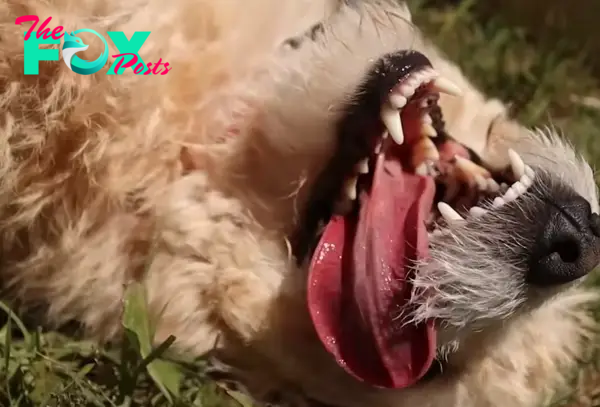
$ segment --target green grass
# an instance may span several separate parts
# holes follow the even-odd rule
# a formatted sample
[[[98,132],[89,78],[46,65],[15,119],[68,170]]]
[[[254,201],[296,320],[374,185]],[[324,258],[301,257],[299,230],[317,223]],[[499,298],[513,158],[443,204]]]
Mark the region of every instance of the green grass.
[[[154,350],[149,346],[153,328],[145,318],[143,293],[134,290],[128,298],[123,324],[127,328],[120,348],[99,348],[92,343],[56,332],[42,332],[31,326],[25,326],[15,314],[0,329],[0,406],[158,406],[174,404],[181,406],[226,407],[249,406],[255,403],[234,388],[224,379],[226,370],[209,358],[179,362],[165,360],[168,342]],[[470,78],[489,94],[511,102],[514,114],[528,125],[543,125],[551,123],[564,131],[597,168],[600,163],[600,142],[595,140],[600,126],[600,107],[589,107],[576,101],[587,98],[593,102],[600,96],[600,82],[590,74],[585,53],[567,37],[534,38],[524,29],[508,25],[501,15],[490,15],[474,1],[450,2],[459,6],[444,6],[444,1],[430,1],[427,9],[423,0],[411,0],[415,21],[445,50],[450,58],[458,62]],[[581,367],[574,372],[572,389],[559,396],[553,405],[560,406],[600,406],[600,354],[591,346],[590,351],[581,362]],[[0,314],[8,314],[8,308],[0,303]]]

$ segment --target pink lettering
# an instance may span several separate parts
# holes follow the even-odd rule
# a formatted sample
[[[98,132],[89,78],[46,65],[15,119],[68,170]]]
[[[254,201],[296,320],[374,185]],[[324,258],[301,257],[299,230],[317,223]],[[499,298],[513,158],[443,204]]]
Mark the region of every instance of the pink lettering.
[[[48,17],[42,24],[39,29],[36,33],[36,38],[39,39],[42,34],[44,39],[48,39],[50,37],[49,34],[50,29],[45,27],[49,24],[50,20],[51,22],[52,17]]]
[[[152,63],[148,63],[148,68],[144,74],[145,75],[149,75],[153,73],[153,72],[150,68],[152,67]]]
[[[31,34],[39,21],[39,17],[35,15],[26,15],[24,16],[18,17],[15,21],[16,26],[17,25],[21,25],[23,23],[31,21],[33,22],[33,24],[26,33],[25,36],[25,40],[27,40],[30,38]]]
[[[42,35],[44,39],[48,39],[51,37],[56,40],[59,40],[65,34],[60,32],[65,28],[62,26],[55,27],[50,33],[50,29],[45,27],[51,22],[52,17],[48,17],[41,25],[36,32],[36,38],[40,38]],[[33,22],[32,26],[27,31],[24,39],[28,40],[39,22],[39,17],[35,15],[27,15],[19,17],[15,20],[15,25],[20,25],[26,22]]]
[[[64,26],[56,26],[52,31],[51,35],[53,39],[58,40],[63,37],[64,33],[62,33],[63,27]]]
[[[166,75],[172,68],[173,67],[169,68],[169,63],[167,63],[169,62],[165,63],[165,69],[166,70],[162,71],[161,75]]]
[[[118,70],[122,67],[127,68],[131,67],[135,65],[137,61],[137,57],[135,54],[131,53],[122,53],[124,54],[119,54],[111,56],[114,58],[120,58],[119,62],[116,65],[114,69],[115,74],[118,74]],[[133,58],[128,62],[123,65],[124,57],[127,55],[133,56]]]
[[[144,64],[143,63],[139,63],[134,69],[134,73],[137,74],[141,73],[144,68]]]

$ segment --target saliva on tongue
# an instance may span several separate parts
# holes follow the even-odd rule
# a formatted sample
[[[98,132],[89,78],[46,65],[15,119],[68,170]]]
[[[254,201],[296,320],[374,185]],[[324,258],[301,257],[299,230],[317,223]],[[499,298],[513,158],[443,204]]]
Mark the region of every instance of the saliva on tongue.
[[[435,331],[432,321],[420,324],[404,324],[400,314],[410,298],[412,287],[407,277],[414,262],[428,257],[428,242],[425,222],[433,203],[435,188],[433,179],[402,171],[400,159],[379,154],[373,176],[371,189],[361,193],[359,215],[334,216],[328,224],[313,255],[309,273],[308,300],[309,311],[319,338],[341,367],[354,377],[376,387],[400,389],[411,386],[423,377],[432,364],[436,351]]]

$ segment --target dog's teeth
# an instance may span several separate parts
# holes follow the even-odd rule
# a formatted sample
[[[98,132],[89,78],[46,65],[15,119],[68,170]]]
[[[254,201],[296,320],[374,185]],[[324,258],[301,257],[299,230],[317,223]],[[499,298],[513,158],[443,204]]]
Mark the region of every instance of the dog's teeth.
[[[379,154],[381,152],[382,146],[382,140],[379,140],[376,145],[374,149],[375,154]],[[386,136],[387,132],[384,133],[384,139]]]
[[[510,202],[514,200],[518,197],[518,194],[514,189],[510,188],[509,189],[503,196],[502,198],[506,203]]]
[[[404,137],[401,120],[399,112],[390,105],[384,104],[381,111],[381,118],[391,136],[398,145],[402,145],[404,141]]]
[[[462,96],[462,90],[458,86],[448,79],[443,77],[439,77],[432,82],[432,89],[437,92],[444,93],[454,96]]]
[[[347,179],[346,179],[344,188],[345,196],[346,197],[351,200],[355,200],[357,196],[357,177],[352,177]]]
[[[440,229],[436,229],[431,232],[431,236],[434,237],[443,236],[444,234],[442,230]]]
[[[519,196],[523,194],[527,191],[527,187],[521,182],[517,181],[519,182],[515,182],[512,186],[511,189],[515,190],[515,191],[518,195]]]
[[[393,93],[389,98],[390,103],[394,108],[398,109],[402,108],[406,105],[408,101],[406,97],[403,96],[396,93]]]
[[[474,174],[474,179],[479,189],[479,190],[484,191],[488,189],[488,183],[487,183],[485,178],[478,174]]]
[[[464,221],[464,220],[454,209],[444,202],[439,202],[438,205],[438,209],[443,217],[447,222]]]
[[[520,180],[520,181],[526,188],[530,187],[533,183],[532,179],[527,176],[528,175],[523,175]]]
[[[431,125],[433,123],[432,119],[430,115],[426,113],[421,117],[421,121],[423,124],[427,124]]]
[[[486,179],[491,178],[491,175],[488,170],[476,164],[470,160],[462,157],[458,155],[455,156],[456,162],[456,166],[460,169],[464,176],[468,178],[464,181],[470,181],[474,176],[479,175]]]
[[[430,124],[426,123],[423,123],[421,127],[421,133],[423,136],[430,137],[430,138],[437,137],[437,132],[434,127]]]
[[[427,163],[422,163],[415,168],[415,174],[422,176],[427,176],[429,172],[429,169]]]
[[[415,92],[415,88],[408,83],[404,83],[400,88],[400,93],[407,99],[413,96]]]
[[[525,168],[525,175],[527,175],[532,181],[535,177],[535,173],[533,169],[530,166],[526,165]]]
[[[478,218],[487,213],[488,212],[484,209],[477,206],[473,206],[469,211],[469,212],[473,217]]]
[[[419,175],[427,175],[429,169],[427,166],[427,162],[435,162],[439,161],[440,156],[436,146],[433,142],[429,137],[421,137],[418,141],[413,148],[412,161],[413,166],[415,170]],[[425,174],[421,173],[423,172],[422,165],[425,165]],[[418,168],[419,172],[417,172]]]
[[[500,187],[496,181],[492,178],[488,178],[487,180],[488,188],[489,191],[495,193],[499,191],[500,189]]]
[[[364,159],[358,162],[356,166],[356,172],[360,174],[366,174],[370,171],[369,170],[368,158],[364,158]]]
[[[517,179],[520,179],[524,174],[525,176],[525,165],[523,161],[519,155],[513,150],[509,149],[508,153],[513,173]]]
[[[498,197],[494,199],[493,203],[493,207],[495,208],[499,208],[502,206],[506,203],[503,198],[499,197]]]

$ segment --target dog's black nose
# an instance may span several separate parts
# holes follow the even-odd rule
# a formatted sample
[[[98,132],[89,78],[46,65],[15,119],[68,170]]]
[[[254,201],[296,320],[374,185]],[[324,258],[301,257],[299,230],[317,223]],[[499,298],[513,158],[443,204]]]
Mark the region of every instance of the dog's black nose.
[[[585,276],[600,264],[600,215],[592,214],[590,204],[580,196],[566,201],[548,203],[542,213],[537,214],[536,222],[540,227],[530,260],[527,282],[536,286],[550,286],[564,284]]]

